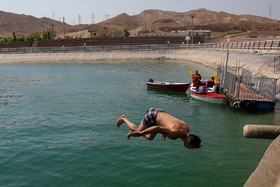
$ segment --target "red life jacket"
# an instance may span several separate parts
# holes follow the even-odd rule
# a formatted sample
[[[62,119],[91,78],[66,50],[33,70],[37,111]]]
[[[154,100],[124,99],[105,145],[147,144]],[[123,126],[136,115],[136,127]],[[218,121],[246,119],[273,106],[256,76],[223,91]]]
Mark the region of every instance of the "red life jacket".
[[[206,88],[208,88],[209,85],[211,87],[215,85],[214,80],[212,78],[210,79],[206,82]],[[210,83],[211,81],[212,83]],[[210,84],[209,84],[210,83]]]
[[[198,87],[200,83],[201,77],[201,75],[199,74],[194,74],[192,77],[193,82],[193,86],[196,87]]]

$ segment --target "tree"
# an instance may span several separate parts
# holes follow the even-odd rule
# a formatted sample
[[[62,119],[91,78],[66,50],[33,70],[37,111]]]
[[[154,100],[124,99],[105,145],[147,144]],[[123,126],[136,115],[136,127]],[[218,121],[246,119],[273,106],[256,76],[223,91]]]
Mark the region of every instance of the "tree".
[[[23,35],[21,37],[17,37],[17,42],[23,42],[25,38]]]
[[[32,35],[28,35],[30,36],[26,36],[24,40],[25,42],[30,41],[34,41],[34,36]]]
[[[6,37],[4,37],[2,41],[2,43],[7,43],[8,42],[8,38]]]
[[[45,40],[51,40],[52,38],[52,32],[48,30],[47,31],[43,31],[43,35],[42,39]]]
[[[34,36],[34,40],[37,41],[41,40],[41,38],[39,34],[37,33],[35,33]]]
[[[17,38],[15,32],[13,32],[13,42],[16,42],[17,40]]]
[[[8,43],[13,43],[14,41],[12,37],[8,37],[7,42]]]
[[[123,30],[124,34],[125,32],[125,37],[129,37],[130,33],[125,27]]]

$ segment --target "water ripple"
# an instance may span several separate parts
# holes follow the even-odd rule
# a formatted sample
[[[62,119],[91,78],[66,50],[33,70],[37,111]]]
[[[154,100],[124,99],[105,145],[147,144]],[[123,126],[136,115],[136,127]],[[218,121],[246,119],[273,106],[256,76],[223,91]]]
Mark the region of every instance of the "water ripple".
[[[5,128],[13,126],[21,125],[27,123],[29,123],[37,119],[38,118],[27,118],[29,119],[25,119],[13,121],[4,122],[0,122],[0,128]]]
[[[50,76],[43,77],[45,76],[35,76],[29,75],[27,76],[16,76],[0,77],[0,82],[7,82],[11,83],[20,84],[26,86],[36,87],[40,86],[43,82],[52,80],[54,78]]]
[[[4,94],[5,95],[0,95],[0,106],[14,105],[16,104],[23,103],[24,99],[26,99],[26,96],[24,95]]]

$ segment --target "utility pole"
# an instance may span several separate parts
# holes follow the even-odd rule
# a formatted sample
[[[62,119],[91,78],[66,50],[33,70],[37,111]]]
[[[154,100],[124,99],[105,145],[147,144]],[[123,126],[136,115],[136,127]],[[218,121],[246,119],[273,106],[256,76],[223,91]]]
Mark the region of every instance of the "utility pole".
[[[55,20],[55,13],[56,12],[52,11],[52,19]]]
[[[92,24],[96,23],[95,22],[95,18],[93,12],[91,17],[92,21]]]
[[[81,15],[79,13],[78,18],[78,22],[80,26],[81,24]]]
[[[194,27],[194,22],[193,21],[195,17],[195,15],[191,15],[192,21],[192,45],[194,41],[194,31],[193,33]]]
[[[227,70],[228,63],[229,57],[229,43],[230,39],[228,37],[227,46],[227,55],[225,69],[225,73]]]
[[[65,18],[63,16],[63,39],[65,39]]]
[[[272,7],[270,3],[270,5],[269,18],[270,19],[272,19]]]
[[[108,20],[110,16],[111,15],[105,14],[106,21],[107,20]]]
[[[105,15],[106,21],[109,19],[110,15],[106,14]],[[105,29],[107,29],[106,24],[104,28]]]
[[[51,37],[53,41],[54,39],[54,26],[52,22],[51,26],[52,30],[52,36]]]
[[[225,85],[226,74],[227,72],[229,57],[229,43],[230,39],[228,37],[227,44],[227,54],[225,66],[223,78],[223,85]]]

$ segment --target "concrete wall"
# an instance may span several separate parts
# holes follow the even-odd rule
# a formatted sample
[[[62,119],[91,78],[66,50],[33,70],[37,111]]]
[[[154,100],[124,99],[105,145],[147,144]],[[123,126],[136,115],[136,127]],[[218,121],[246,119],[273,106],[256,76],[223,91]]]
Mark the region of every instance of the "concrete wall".
[[[144,51],[136,50],[137,51],[129,50],[102,51],[84,52],[78,52],[44,53],[37,53],[15,54],[0,54],[0,63],[7,62],[45,62],[52,61],[56,62],[65,61],[88,61],[105,60],[103,61],[112,60],[137,60],[148,59],[153,60],[161,58],[175,60],[188,60],[200,63],[211,67],[215,67],[222,64],[222,62],[226,57],[226,51],[219,51],[211,49],[198,49],[194,50],[188,49],[177,49],[173,50],[169,49],[167,50],[142,50]],[[274,74],[274,69],[273,62],[275,55],[267,55],[251,54],[232,52],[229,57],[229,66],[235,67],[236,63],[240,63],[241,66],[252,71],[256,76],[264,75],[270,77],[280,78],[280,74]]]
[[[278,138],[274,140],[265,153],[261,161],[256,169],[249,178],[245,184],[244,187],[279,187],[280,185],[280,136],[278,136]]]

